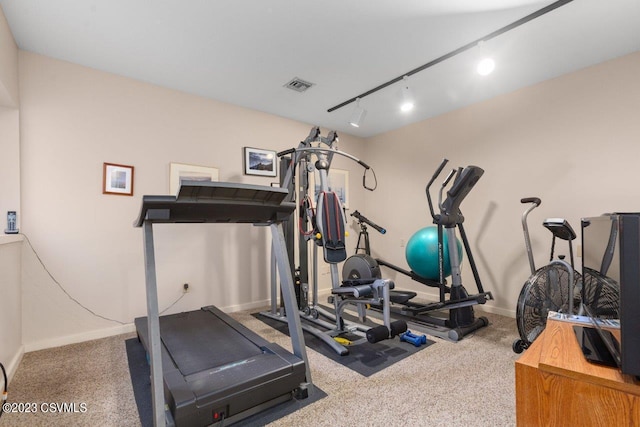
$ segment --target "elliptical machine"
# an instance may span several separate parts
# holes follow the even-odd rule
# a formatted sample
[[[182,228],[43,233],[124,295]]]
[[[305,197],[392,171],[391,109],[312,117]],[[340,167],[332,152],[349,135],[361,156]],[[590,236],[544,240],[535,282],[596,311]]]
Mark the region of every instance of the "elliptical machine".
[[[424,277],[380,259],[374,259],[360,253],[347,259],[343,268],[343,275],[355,276],[361,274],[363,278],[376,272],[373,264],[388,267],[425,285],[439,288],[439,301],[425,304],[414,302],[410,299],[416,296],[416,292],[390,291],[391,311],[409,321],[430,329],[431,334],[455,341],[476,330],[489,324],[487,317],[475,317],[473,306],[493,299],[491,292],[484,291],[463,225],[464,217],[460,210],[461,203],[483,174],[484,170],[476,166],[454,169],[450,172],[440,187],[438,201],[438,213],[435,212],[430,192],[431,187],[449,161],[444,159],[428,183],[425,190],[431,216],[438,229],[438,265],[439,277],[437,281]],[[461,260],[458,255],[456,229],[458,230],[475,280],[478,293],[470,295],[462,284],[461,273]],[[445,233],[447,237],[447,245],[451,275],[451,286],[447,285],[445,270],[444,239]],[[435,310],[449,310],[448,317],[441,317],[434,314]],[[453,178],[451,186],[446,192],[446,198],[443,202],[443,193]]]

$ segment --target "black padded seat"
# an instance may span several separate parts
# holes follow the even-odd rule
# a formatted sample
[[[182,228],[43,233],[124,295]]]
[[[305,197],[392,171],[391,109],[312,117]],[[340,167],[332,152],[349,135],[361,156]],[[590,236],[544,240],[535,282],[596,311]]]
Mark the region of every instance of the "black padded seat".
[[[397,291],[393,290],[395,291],[390,291],[390,300],[392,303],[401,304],[406,304],[408,301],[417,296],[417,293],[412,291]]]

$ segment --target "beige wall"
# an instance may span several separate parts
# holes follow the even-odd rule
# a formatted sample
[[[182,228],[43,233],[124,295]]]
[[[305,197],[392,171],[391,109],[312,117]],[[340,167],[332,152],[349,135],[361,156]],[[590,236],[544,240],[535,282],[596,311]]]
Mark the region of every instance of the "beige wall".
[[[310,125],[170,90],[21,51],[20,63],[23,218],[22,229],[52,275],[69,294],[95,313],[116,321],[104,320],[87,312],[69,299],[28,250],[24,257],[24,339],[28,349],[39,348],[121,330],[135,318],[146,313],[141,229],[131,226],[138,215],[142,194],[169,194],[169,163],[176,162],[218,167],[220,171],[220,180],[268,185],[275,179],[243,176],[242,147],[248,146],[279,150],[294,147],[310,133]],[[268,229],[246,225],[158,225],[155,234],[160,308],[165,308],[182,295],[182,283],[189,282],[192,290],[168,312],[184,311],[210,304],[229,310],[266,305],[269,297],[268,270]],[[135,197],[103,195],[101,191],[103,161],[135,166]],[[335,167],[352,169],[352,198],[357,205],[365,195],[357,188],[361,167],[338,158]],[[340,138],[340,148],[359,157],[363,149],[363,141],[346,135]]]
[[[8,370],[9,379],[13,376],[23,352],[21,327],[22,327],[21,288],[21,237],[4,235],[3,231],[6,227],[6,211],[15,210],[20,216],[20,169],[19,146],[18,77],[18,50],[1,8],[0,9],[0,273],[0,293],[1,297],[0,312],[0,345],[0,360]],[[0,386],[2,381],[0,376]]]
[[[4,230],[7,226],[7,211],[14,210],[21,216],[20,201],[20,187],[19,128],[19,114],[17,109],[0,106],[0,149],[2,153],[0,158],[0,293],[2,302],[0,306],[0,325],[11,325],[11,327],[0,328],[0,361],[6,366],[20,351],[22,344],[21,328],[22,316],[20,297],[21,293],[21,275],[20,240],[16,240],[16,235],[4,235]]]
[[[4,326],[0,328],[0,361],[8,371],[9,382],[13,376],[24,351],[22,338],[21,279],[21,253],[22,239],[18,236],[9,236],[0,235],[0,291],[1,298],[0,315],[0,324]],[[2,375],[0,377],[0,388],[3,383]]]
[[[0,225],[2,229],[6,228],[6,215],[7,211],[17,211],[18,215],[18,227],[20,224],[21,215],[20,196],[20,153],[19,130],[19,112],[17,108],[0,106],[0,150],[2,154],[0,157]]]
[[[17,62],[18,50],[9,26],[7,22],[2,8],[0,6],[0,106],[8,106],[17,107],[19,103],[18,94],[18,79]]]
[[[0,222],[3,231],[6,221],[6,212],[10,210],[17,211],[20,215],[20,184],[19,137],[19,114],[17,109],[19,105],[18,90],[18,49],[1,8],[0,9],[0,154]]]
[[[615,211],[640,211],[640,190],[634,177],[640,157],[640,82],[640,53],[636,53],[527,88],[367,140],[367,155],[372,164],[378,165],[379,189],[366,202],[369,217],[387,228],[387,235],[372,234],[373,246],[378,255],[405,267],[403,243],[418,229],[431,224],[424,192],[425,185],[440,161],[446,157],[451,167],[477,165],[485,169],[485,174],[462,204],[465,225],[485,289],[492,291],[496,300],[486,307],[503,314],[515,315],[515,307],[519,292],[530,274],[520,222],[524,206],[519,202],[522,197],[539,196],[543,204],[528,217],[537,267],[547,262],[552,235],[540,225],[546,217],[566,217],[580,237],[580,218]],[[426,288],[401,276],[390,274],[397,279],[397,286],[422,291]],[[462,281],[470,291],[476,289],[466,263]],[[565,242],[559,242],[557,253],[569,254]]]

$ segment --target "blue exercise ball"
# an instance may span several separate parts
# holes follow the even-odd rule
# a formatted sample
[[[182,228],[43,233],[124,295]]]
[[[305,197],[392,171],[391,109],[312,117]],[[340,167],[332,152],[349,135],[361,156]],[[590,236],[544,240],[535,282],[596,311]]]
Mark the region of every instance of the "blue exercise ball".
[[[405,255],[407,262],[413,271],[422,278],[438,281],[439,277],[438,248],[438,231],[437,226],[428,226],[417,231],[409,240],[406,246]],[[445,229],[443,231],[444,278],[451,274],[447,235]],[[462,260],[462,245],[456,237],[459,259]]]

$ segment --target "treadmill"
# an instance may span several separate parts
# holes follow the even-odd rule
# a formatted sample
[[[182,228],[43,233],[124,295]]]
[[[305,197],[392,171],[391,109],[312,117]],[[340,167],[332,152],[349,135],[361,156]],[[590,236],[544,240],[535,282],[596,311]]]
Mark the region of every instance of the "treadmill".
[[[303,398],[313,393],[313,388],[282,228],[282,221],[288,219],[295,208],[294,203],[284,201],[288,193],[287,189],[236,183],[183,181],[177,196],[143,196],[141,211],[134,225],[143,228],[147,306],[147,316],[134,319],[137,333],[149,356],[154,425],[200,426],[230,424],[241,420],[294,397]],[[269,226],[272,234],[272,248],[282,284],[282,298],[289,317],[289,327],[293,353],[265,340],[230,317],[214,306],[207,306],[198,310],[159,317],[153,235],[153,223],[244,223]]]

